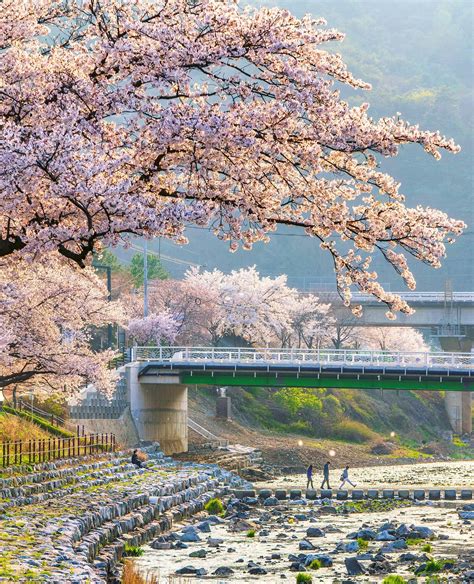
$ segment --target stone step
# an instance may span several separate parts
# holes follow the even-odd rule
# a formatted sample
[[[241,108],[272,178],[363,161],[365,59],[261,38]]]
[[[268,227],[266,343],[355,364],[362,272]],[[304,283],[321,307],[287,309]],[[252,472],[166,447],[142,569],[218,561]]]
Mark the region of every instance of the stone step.
[[[307,500],[324,499],[330,499],[335,498],[339,500],[344,500],[350,498],[353,500],[376,499],[404,499],[423,500],[427,499],[434,500],[468,500],[473,499],[474,489],[463,489],[458,491],[455,489],[417,489],[413,490],[405,489],[394,490],[388,489],[369,489],[365,490],[359,489],[355,489],[351,491],[344,491],[324,489],[323,490],[311,489],[302,492],[297,489],[263,489],[255,493],[262,499],[272,496],[281,501],[301,498],[298,495],[304,496]],[[243,498],[248,496],[247,491],[235,490],[234,495],[238,498]]]

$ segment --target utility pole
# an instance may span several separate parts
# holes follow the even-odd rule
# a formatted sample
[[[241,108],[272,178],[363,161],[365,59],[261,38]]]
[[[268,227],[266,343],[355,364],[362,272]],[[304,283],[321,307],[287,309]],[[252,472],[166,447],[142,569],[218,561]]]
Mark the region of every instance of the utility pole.
[[[106,265],[99,264],[93,263],[92,268],[104,270],[106,271],[106,278],[108,294],[108,301],[112,301],[112,280],[111,267]],[[107,326],[107,342],[108,348],[112,348],[112,340],[113,334],[112,325],[109,323]]]
[[[146,318],[148,315],[148,267],[147,263],[148,247],[148,243],[146,239],[145,240],[143,248],[144,256],[144,317]]]

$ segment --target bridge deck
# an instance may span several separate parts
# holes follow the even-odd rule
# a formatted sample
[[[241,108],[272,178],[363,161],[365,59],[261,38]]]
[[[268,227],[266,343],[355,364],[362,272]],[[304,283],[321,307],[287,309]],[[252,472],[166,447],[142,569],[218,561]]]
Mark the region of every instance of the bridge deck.
[[[474,363],[472,353],[419,353],[371,351],[276,349],[185,347],[161,347],[153,348],[139,347],[134,349],[133,360],[144,362],[139,375],[151,383],[154,376],[175,375],[178,383],[204,385],[235,385],[337,387],[358,387],[378,389],[415,389],[459,391],[474,391]]]

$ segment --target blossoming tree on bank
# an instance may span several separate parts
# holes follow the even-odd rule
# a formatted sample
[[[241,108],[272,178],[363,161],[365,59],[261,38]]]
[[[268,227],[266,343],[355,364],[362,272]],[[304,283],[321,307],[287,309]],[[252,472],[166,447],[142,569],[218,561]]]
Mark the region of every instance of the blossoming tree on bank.
[[[360,348],[366,348],[385,351],[424,352],[429,351],[429,347],[420,332],[410,327],[369,327],[365,328],[357,328],[357,336]]]
[[[347,304],[353,287],[374,295],[389,307],[388,314],[411,311],[402,299],[382,289],[370,267],[374,253],[383,256],[413,289],[415,285],[407,255],[436,268],[445,254],[445,243],[463,231],[463,224],[434,209],[408,206],[396,180],[378,168],[381,157],[396,156],[401,145],[415,143],[438,159],[441,149],[458,152],[455,143],[436,132],[423,131],[397,117],[371,120],[366,103],[352,108],[339,95],[338,88],[344,86],[365,90],[370,86],[349,73],[341,57],[323,50],[326,44],[344,39],[337,30],[325,28],[324,20],[298,19],[278,8],[241,8],[233,0],[119,0],[23,1],[3,0],[0,13],[0,129],[0,256],[21,255],[32,259],[53,249],[82,267],[99,245],[114,245],[131,234],[168,237],[183,242],[185,223],[208,225],[235,250],[240,242],[247,249],[281,225],[299,226],[333,257],[338,289]]]
[[[0,368],[0,388],[13,385],[42,387],[50,391],[71,391],[88,382],[93,382],[98,388],[107,392],[113,389],[114,374],[106,367],[113,355],[111,350],[94,353],[90,346],[90,327],[123,322],[123,316],[120,304],[108,301],[108,293],[103,283],[91,268],[78,271],[64,264],[64,260],[49,256],[46,261],[30,264],[24,261],[14,261],[3,259],[0,264],[0,330],[5,332],[1,335]]]
[[[128,326],[131,336],[142,342],[160,337],[162,341],[172,340],[182,344],[208,344],[231,343],[237,345],[251,344],[255,346],[312,347],[321,345],[326,337],[333,320],[328,316],[329,304],[321,304],[316,296],[301,296],[295,289],[288,287],[285,275],[274,278],[260,276],[255,267],[225,273],[218,270],[201,272],[195,269],[188,271],[184,280],[156,282],[149,290],[149,308],[152,314],[147,319],[141,319],[142,301],[141,296],[131,296],[125,300],[131,319]],[[173,336],[165,332],[170,318],[173,324]],[[137,322],[142,327],[142,320],[146,334],[136,334]]]

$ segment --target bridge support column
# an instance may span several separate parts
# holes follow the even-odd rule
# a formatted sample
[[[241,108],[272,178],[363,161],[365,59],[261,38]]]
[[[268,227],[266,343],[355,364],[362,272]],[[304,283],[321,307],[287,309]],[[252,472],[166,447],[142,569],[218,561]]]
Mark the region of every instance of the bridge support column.
[[[445,408],[453,431],[458,434],[471,434],[473,429],[472,426],[472,401],[471,392],[446,391],[445,394]],[[455,352],[467,352],[471,351],[472,345],[472,340],[466,337],[460,340],[449,337],[441,337],[440,342],[441,346],[444,351]]]
[[[139,365],[133,363],[129,368],[129,384],[131,411],[140,440],[159,442],[164,453],[168,455],[188,451],[188,402],[187,387],[178,383],[175,376],[151,377],[146,376],[138,378]]]

